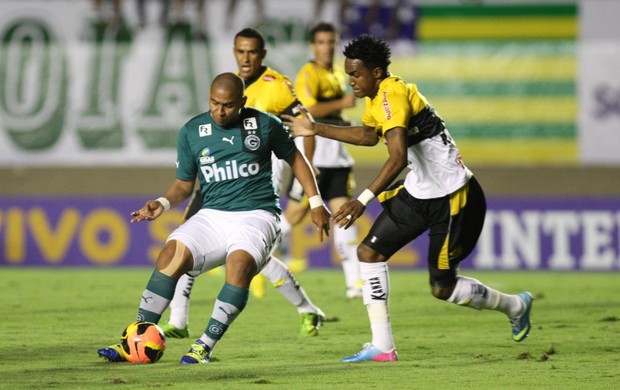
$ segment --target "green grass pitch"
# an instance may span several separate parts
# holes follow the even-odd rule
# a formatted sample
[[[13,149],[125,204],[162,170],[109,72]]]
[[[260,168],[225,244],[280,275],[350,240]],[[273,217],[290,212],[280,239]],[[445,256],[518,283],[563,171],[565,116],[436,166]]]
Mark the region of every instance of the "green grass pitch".
[[[490,272],[463,272],[495,288],[512,294],[528,288],[536,297],[532,313],[533,327],[529,337],[521,343],[512,342],[508,320],[501,313],[463,308],[434,299],[429,292],[426,272],[393,270],[391,274],[391,304],[392,324],[400,360],[394,363],[340,364],[340,357],[357,352],[370,337],[367,314],[360,300],[345,299],[342,272],[338,270],[308,270],[296,276],[316,304],[330,316],[338,316],[340,321],[325,323],[318,338],[298,339],[298,314],[275,289],[267,286],[267,296],[262,299],[251,298],[246,308],[214,351],[212,363],[204,365],[182,366],[178,362],[191,343],[202,331],[212,310],[213,301],[223,282],[222,275],[204,275],[197,279],[193,293],[190,315],[191,340],[168,339],[167,349],[161,361],[152,365],[111,364],[99,359],[95,350],[118,341],[123,328],[134,320],[141,293],[151,273],[150,269],[34,269],[4,268],[0,270],[3,335],[0,339],[0,388],[58,389],[101,388],[134,389],[148,388],[181,389],[193,388],[372,389],[609,389],[620,387],[620,275],[616,273]]]

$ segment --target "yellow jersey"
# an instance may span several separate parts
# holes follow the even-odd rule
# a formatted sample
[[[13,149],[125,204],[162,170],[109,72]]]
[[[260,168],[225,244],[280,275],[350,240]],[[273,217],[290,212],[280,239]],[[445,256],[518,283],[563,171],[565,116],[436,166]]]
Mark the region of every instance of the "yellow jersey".
[[[407,154],[409,171],[406,176],[404,186],[411,195],[419,199],[438,198],[452,193],[466,184],[472,174],[463,162],[459,151],[441,118],[427,100],[418,90],[415,84],[406,82],[397,76],[390,76],[381,81],[378,91],[374,98],[366,98],[366,105],[362,120],[365,126],[374,127],[384,143],[386,132],[397,127],[401,127],[407,130]]]
[[[305,64],[299,71],[295,80],[295,89],[300,101],[307,107],[311,107],[320,102],[327,102],[342,98],[346,90],[346,75],[344,71],[341,67],[334,65],[331,70],[318,65],[312,61]],[[341,119],[339,115],[333,119]],[[317,118],[321,120],[326,118]]]
[[[253,107],[277,116],[284,114],[295,115],[292,109],[301,103],[295,93],[293,85],[288,77],[268,67],[264,67],[264,71],[256,78],[245,82],[245,95],[247,98],[246,106]]]
[[[342,68],[335,65],[330,70],[313,62],[308,62],[299,71],[295,80],[295,89],[300,101],[307,107],[312,107],[318,103],[331,101],[342,98],[346,91],[346,74]],[[338,168],[351,167],[355,162],[344,145],[339,141],[321,137],[315,137],[315,149],[312,163],[319,168]],[[345,124],[340,112],[325,118],[314,118],[319,122],[341,125]],[[296,139],[298,149],[303,150],[301,138]]]

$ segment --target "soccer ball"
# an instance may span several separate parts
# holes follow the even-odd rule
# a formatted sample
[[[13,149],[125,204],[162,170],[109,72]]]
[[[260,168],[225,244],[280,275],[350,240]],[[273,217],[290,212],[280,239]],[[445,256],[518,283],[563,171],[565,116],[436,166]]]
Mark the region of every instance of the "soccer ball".
[[[121,339],[121,346],[124,358],[131,363],[143,363],[141,364],[156,363],[162,357],[166,347],[165,338],[164,334],[161,328],[154,323],[142,321],[138,321],[129,325],[123,332]]]

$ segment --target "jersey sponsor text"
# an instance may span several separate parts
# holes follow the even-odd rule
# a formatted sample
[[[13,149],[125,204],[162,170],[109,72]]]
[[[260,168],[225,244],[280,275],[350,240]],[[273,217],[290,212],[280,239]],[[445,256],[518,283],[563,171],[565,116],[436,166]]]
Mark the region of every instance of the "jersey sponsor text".
[[[201,167],[201,170],[207,183],[214,182],[237,179],[241,177],[249,177],[258,174],[260,167],[259,163],[242,164],[238,165],[236,160],[226,161],[226,162],[224,167],[220,167],[216,164]]]

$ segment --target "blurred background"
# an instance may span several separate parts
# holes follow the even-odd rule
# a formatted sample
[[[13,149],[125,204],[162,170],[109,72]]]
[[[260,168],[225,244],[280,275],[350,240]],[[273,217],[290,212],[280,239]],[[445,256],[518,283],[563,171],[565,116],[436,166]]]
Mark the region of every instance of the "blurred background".
[[[176,132],[188,119],[208,109],[208,85],[216,74],[237,69],[232,53],[233,35],[243,27],[257,27],[268,39],[266,64],[292,77],[310,56],[306,33],[316,21],[334,22],[342,31],[342,44],[361,33],[371,33],[390,42],[393,54],[390,71],[416,84],[445,120],[467,163],[484,187],[489,198],[489,213],[478,249],[463,267],[488,269],[620,270],[620,26],[620,2],[613,0],[383,0],[0,0],[0,266],[90,266],[149,265],[170,231],[181,221],[182,210],[174,211],[152,224],[129,225],[127,216],[148,198],[160,196],[174,179]],[[311,266],[328,267],[339,264],[329,245],[318,243],[307,223],[296,228],[292,250],[297,257],[308,257]],[[388,155],[383,146],[371,148],[349,147],[356,161],[355,171],[360,192],[372,179]],[[407,268],[425,267],[425,236],[400,252],[390,264]],[[380,209],[374,201],[360,222],[363,235]],[[359,124],[363,101],[346,114]]]

